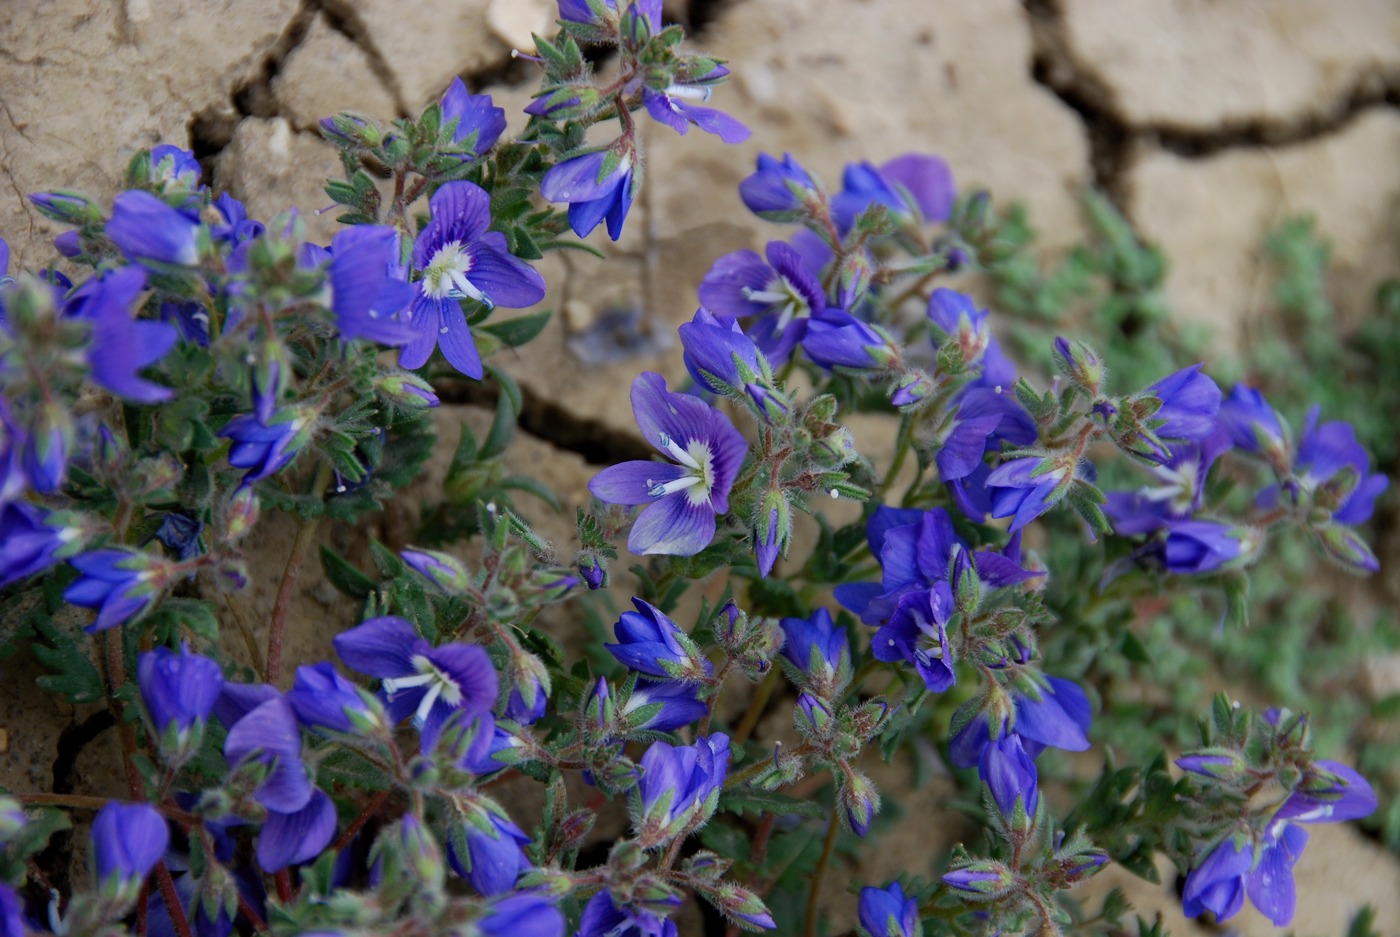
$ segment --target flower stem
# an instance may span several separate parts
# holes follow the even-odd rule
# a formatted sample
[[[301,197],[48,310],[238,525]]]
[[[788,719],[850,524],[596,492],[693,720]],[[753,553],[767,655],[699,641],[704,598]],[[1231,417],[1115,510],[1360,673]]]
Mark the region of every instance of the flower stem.
[[[297,578],[314,541],[320,515],[313,518],[304,518],[299,521],[297,532],[274,602],[268,642],[264,679],[276,687],[279,683],[285,625],[293,591]],[[318,468],[313,485],[312,495],[318,499],[323,497],[332,475],[330,462],[323,461]]]
[[[124,705],[116,694],[126,682],[124,661],[120,630],[110,629],[103,632],[101,637],[107,673],[108,693],[107,702],[117,726],[129,790],[134,800],[144,800],[144,784],[135,763],[136,741],[134,726],[124,719]]]
[[[194,937],[183,906],[174,885],[172,877],[164,861],[156,864],[156,876],[160,891],[175,931],[178,937]]]
[[[376,794],[330,848],[335,851],[339,851],[345,848],[354,836],[383,806],[391,794],[387,789]]]
[[[735,747],[743,744],[751,735],[763,713],[780,679],[779,668],[773,667],[758,688],[735,730],[730,744]]]
[[[840,826],[839,807],[834,804],[818,863],[814,872],[806,906],[804,933],[805,937],[815,937],[817,924],[818,904],[825,874],[829,865]]]
[[[901,469],[911,447],[914,421],[908,413],[901,415],[901,420],[897,440],[896,450],[891,464],[877,491],[878,499],[883,500]]]

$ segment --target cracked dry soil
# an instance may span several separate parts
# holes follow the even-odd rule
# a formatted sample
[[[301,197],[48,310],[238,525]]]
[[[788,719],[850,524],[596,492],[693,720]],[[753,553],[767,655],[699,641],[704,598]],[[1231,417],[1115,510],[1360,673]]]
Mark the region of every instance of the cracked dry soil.
[[[622,388],[641,367],[680,376],[679,357],[661,341],[633,343],[641,352],[623,360],[585,366],[570,349],[608,322],[609,309],[646,297],[645,335],[662,336],[694,311],[694,287],[716,255],[762,244],[774,230],[744,215],[734,190],[759,151],[792,152],[830,182],[846,161],[927,149],[947,157],[961,185],[986,185],[1001,201],[1025,200],[1048,251],[1063,250],[1084,232],[1076,197],[1089,184],[1106,190],[1143,236],[1161,244],[1174,261],[1167,288],[1178,316],[1215,327],[1221,349],[1239,348],[1269,322],[1266,302],[1253,289],[1262,234],[1287,215],[1311,211],[1334,242],[1336,301],[1351,325],[1366,312],[1369,285],[1400,268],[1400,6],[1387,0],[987,0],[667,0],[667,15],[691,25],[704,49],[731,60],[736,78],[715,101],[755,129],[753,140],[739,147],[658,130],[646,139],[651,166],[643,212],[605,263],[551,260],[544,268],[557,318],[543,336],[506,363],[526,394],[519,466],[548,476],[571,512],[597,465],[644,456]],[[554,4],[544,0],[127,0],[11,0],[0,8],[0,227],[21,265],[45,263],[57,229],[27,206],[24,194],[62,185],[108,200],[135,149],[166,141],[194,148],[212,184],[234,190],[260,218],[297,204],[319,239],[334,231],[319,181],[339,171],[334,154],[313,132],[316,118],[348,108],[386,119],[417,111],[458,75],[514,113],[529,99],[533,69],[508,53],[548,27]],[[113,738],[103,713],[26,697],[26,661],[0,661],[0,727],[9,730],[0,773],[5,785],[102,788]],[[1322,827],[1299,867],[1299,933],[1339,933],[1350,910],[1366,899],[1378,904],[1380,922],[1400,921],[1400,865],[1352,829]],[[290,663],[326,653],[325,621],[348,626],[354,610],[310,574],[294,596]],[[956,835],[911,822],[850,875],[874,882],[904,871],[927,874],[929,837]],[[448,451],[459,424],[487,425],[494,390],[465,383],[445,388],[439,425]],[[1161,912],[1176,935],[1205,932],[1181,918],[1173,894],[1114,875],[1145,915]],[[370,535],[401,541],[406,518],[387,515],[369,530],[332,533],[332,545],[353,555]],[[265,573],[277,571],[291,528],[273,521],[266,529]],[[901,794],[911,818],[935,814],[941,796],[937,785]],[[827,901],[834,933],[853,924],[854,897],[834,888]],[[229,613],[264,622],[273,597],[254,588]],[[72,864],[69,844],[57,839],[43,863],[60,884]],[[567,550],[569,512],[545,523],[547,534]],[[1274,932],[1249,910],[1236,921],[1243,934]],[[426,495],[445,471],[446,452],[421,488]],[[892,794],[908,782],[895,772],[882,780]]]

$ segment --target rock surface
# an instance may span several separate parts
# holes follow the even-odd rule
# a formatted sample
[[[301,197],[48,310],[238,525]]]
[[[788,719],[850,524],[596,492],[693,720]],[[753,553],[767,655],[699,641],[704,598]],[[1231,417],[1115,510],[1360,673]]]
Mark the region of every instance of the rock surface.
[[[1353,95],[1375,95],[1400,77],[1400,7],[1389,0],[1339,0],[1325,4],[1311,0],[1269,0],[1265,2],[1201,0],[1062,0],[1073,58],[1108,90],[1106,104],[1126,123],[1195,131],[1217,131],[1223,126],[1257,125],[1326,117],[1344,109]]]

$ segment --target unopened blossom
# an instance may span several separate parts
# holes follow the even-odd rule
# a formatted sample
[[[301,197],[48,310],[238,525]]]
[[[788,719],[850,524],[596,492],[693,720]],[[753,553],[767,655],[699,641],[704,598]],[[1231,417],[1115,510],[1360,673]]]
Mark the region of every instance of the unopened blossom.
[[[603,470],[589,483],[589,491],[601,500],[615,504],[647,506],[634,523],[627,547],[636,554],[654,553],[686,556],[698,553],[712,542],[716,528],[716,517],[729,511],[728,495],[746,454],[747,442],[724,415],[695,397],[669,392],[664,378],[655,372],[644,372],[633,381],[631,396],[634,414],[645,439],[672,461],[668,462],[630,461]]]
[[[918,937],[922,933],[919,918],[917,901],[906,896],[899,882],[894,882],[885,888],[865,887],[859,892],[858,917],[861,928],[872,937]]]

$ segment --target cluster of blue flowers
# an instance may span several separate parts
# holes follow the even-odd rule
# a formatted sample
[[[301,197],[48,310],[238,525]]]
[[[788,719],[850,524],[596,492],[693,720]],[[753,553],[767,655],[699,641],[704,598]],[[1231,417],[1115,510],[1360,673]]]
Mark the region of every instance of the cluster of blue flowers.
[[[75,703],[106,697],[122,734],[127,799],[24,796],[24,804],[92,807],[92,889],[42,911],[25,864],[48,840],[16,800],[0,799],[0,935],[109,933],[128,917],[146,934],[213,937],[246,932],[346,936],[403,930],[528,937],[676,937],[675,912],[692,893],[744,930],[776,929],[763,855],[771,835],[815,811],[830,823],[808,902],[808,933],[839,831],[871,836],[882,800],[861,758],[950,724],[943,755],[982,798],[993,854],[955,853],[936,883],[898,882],[860,892],[859,927],[872,937],[915,937],[931,901],[978,929],[1059,931],[1058,896],[1104,867],[1112,850],[1057,827],[1037,762],[1045,751],[1090,748],[1093,680],[1041,648],[1049,570],[1031,546],[1051,510],[1069,505],[1111,557],[1104,583],[1244,574],[1275,528],[1297,527],[1345,569],[1370,573],[1379,565],[1359,532],[1387,485],[1349,425],[1309,414],[1300,433],[1246,385],[1226,396],[1198,364],[1136,389],[1110,391],[1101,357],[1082,341],[1054,339],[1055,384],[1045,392],[1019,373],[972,296],[928,282],[980,264],[948,165],[927,153],[848,165],[834,193],[791,156],[762,155],[738,191],[746,208],[792,234],[717,258],[698,288],[699,308],[678,330],[688,381],[643,371],[630,386],[636,426],[660,458],[611,464],[592,477],[575,559],[564,562],[512,507],[499,457],[520,393],[489,356],[517,340],[494,310],[536,306],[547,290],[533,263],[567,230],[620,237],[643,174],[635,115],[738,143],[750,131],[704,102],[729,73],[722,61],[683,49],[658,0],[559,0],[560,35],[538,43],[544,81],[523,134],[509,139],[505,112],[458,80],[417,119],[382,126],[350,112],[321,121],[347,172],[326,188],[349,224],[325,246],[308,242],[295,211],[259,222],[234,198],[208,190],[192,152],[164,145],[136,157],[110,210],[73,191],[33,195],[38,210],[66,225],[49,270],[11,275],[0,240],[0,589],[26,593]],[[1378,799],[1356,771],[1312,756],[1303,717],[1273,711],[1254,721],[1221,704],[1202,748],[1181,756],[1180,834],[1166,847],[1186,872],[1185,911],[1229,918],[1249,899],[1276,924],[1291,920],[1305,824],[1366,817]],[[280,664],[288,596],[322,515],[353,519],[414,478],[438,384],[490,375],[502,386],[496,424],[484,444],[465,432],[452,468],[451,526],[422,525],[420,544],[474,536],[470,562],[448,549],[373,547],[377,578],[327,549],[324,564],[336,586],[362,603],[359,623],[331,638],[338,660],[298,665],[287,689]],[[247,586],[246,551],[262,510],[295,513],[299,532],[270,617],[265,653],[241,620],[260,679],[220,650],[212,592]],[[630,604],[590,663],[570,664],[536,619],[557,602],[599,603],[622,533],[639,564]],[[833,497],[866,504],[861,522],[823,535],[814,556],[793,556],[795,518]],[[843,411],[882,410],[899,420],[893,460],[880,473],[837,417]],[[579,867],[599,805],[625,796],[629,822],[599,862]],[[752,856],[720,855],[723,835],[695,840],[719,814],[759,812]],[[91,614],[103,667],[47,620],[57,596]],[[751,588],[710,594],[690,631],[678,624],[684,587],[720,568]],[[791,704],[793,740],[755,745],[754,729],[773,697]],[[524,778],[549,786],[538,826],[494,787]],[[1100,466],[1114,449],[1151,478],[1137,489],[1100,490]],[[719,703],[739,678],[760,686],[738,720]],[[617,70],[599,79],[581,47],[615,45]],[[1222,474],[1254,480],[1247,503],[1219,492]],[[617,137],[587,146],[586,130],[616,117]],[[902,499],[889,493],[910,452],[917,461]],[[588,806],[571,810],[565,776],[577,776]]]

